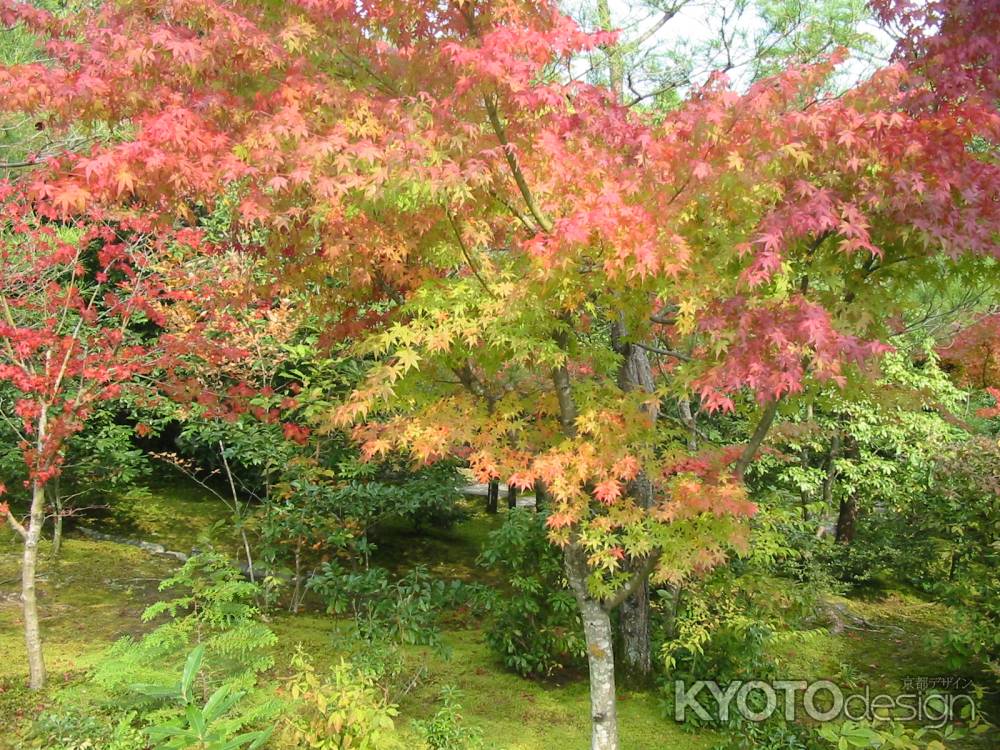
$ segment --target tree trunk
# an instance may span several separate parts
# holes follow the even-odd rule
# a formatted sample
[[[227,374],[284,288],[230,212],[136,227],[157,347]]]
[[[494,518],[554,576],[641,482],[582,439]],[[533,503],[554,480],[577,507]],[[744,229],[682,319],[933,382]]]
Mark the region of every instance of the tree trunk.
[[[36,585],[36,572],[38,556],[38,547],[44,519],[45,499],[45,486],[36,480],[33,486],[29,523],[24,543],[22,562],[22,597],[25,640],[29,667],[29,686],[33,691],[44,687],[45,675],[37,602]]]
[[[63,517],[61,496],[58,476],[51,481],[51,493],[54,512],[54,524],[53,539],[51,553],[54,559],[60,555],[63,533]]]
[[[802,518],[803,522],[809,522],[809,511],[808,507],[811,499],[809,490],[804,487],[800,491],[800,499]],[[804,472],[808,472],[810,465],[810,460],[808,449],[803,447],[800,452],[800,464]]]
[[[608,85],[615,95],[616,102],[623,103],[624,99],[625,73],[625,62],[621,48],[616,45],[609,45],[604,51],[607,57],[608,71]],[[612,18],[609,0],[598,0],[597,6],[598,24],[603,30],[610,31],[616,29]]]
[[[832,510],[832,504],[833,492],[837,474],[837,469],[836,462],[839,457],[840,451],[841,439],[839,434],[834,434],[831,440],[831,444],[827,462],[827,471],[824,479],[822,491],[822,499],[828,510]]]
[[[649,681],[652,671],[651,625],[650,621],[651,615],[649,595],[649,583],[647,579],[638,586],[632,596],[621,603],[620,620],[622,647],[621,659],[623,678],[629,686],[638,686]]]
[[[622,645],[621,661],[623,678],[629,685],[639,687],[649,682],[652,675],[652,656],[651,617],[648,578],[635,589],[634,593],[622,603],[619,617]],[[653,505],[653,485],[643,471],[632,483],[632,491],[639,505],[647,509]]]
[[[857,519],[859,510],[856,496],[852,493],[844,493],[841,498],[835,534],[835,542],[848,545],[852,543],[855,536]],[[848,435],[845,440],[845,452],[849,458],[858,461],[860,452],[857,442],[852,436]]]
[[[516,508],[518,492],[516,487],[508,484],[507,493],[508,509],[514,509]]]
[[[565,566],[568,580],[576,598],[582,618],[587,649],[589,670],[592,730],[591,750],[620,750],[617,726],[613,637],[610,617],[598,601],[591,596],[587,585],[588,569],[585,554],[576,543],[567,545],[564,551]]]
[[[294,556],[294,588],[291,599],[290,606],[291,613],[298,613],[300,604],[302,583],[301,570],[301,551],[302,543],[300,540],[296,546]]]
[[[622,648],[621,661],[623,678],[631,685],[640,686],[649,681],[652,671],[651,618],[648,581],[644,580],[621,606],[619,621]],[[627,329],[620,319],[612,325],[612,346],[623,358],[617,377],[619,387],[625,392],[640,391],[651,394],[655,391],[652,369],[644,349],[626,341]],[[652,483],[643,471],[630,485],[630,493],[640,507],[647,509],[651,507],[654,499]],[[643,409],[651,424],[655,425],[658,415],[658,405],[651,403]]]
[[[803,522],[809,522],[809,505],[812,499],[812,494],[809,489],[803,487],[800,492],[801,509]],[[800,453],[800,464],[806,476],[811,466],[810,457],[810,453],[807,445],[803,444]],[[807,424],[812,424],[814,417],[813,406],[811,403],[806,405],[805,420]]]
[[[487,513],[494,514],[498,513],[499,485],[499,480],[494,479],[489,482],[487,490],[487,500],[486,509]]]
[[[691,409],[691,404],[687,397],[683,397],[678,402],[680,418],[683,423],[688,429],[688,435],[687,446],[690,451],[696,451],[698,447],[698,431],[696,421]]]
[[[857,501],[853,495],[846,495],[841,499],[835,534],[835,542],[848,545],[853,542],[855,534],[858,509]]]
[[[544,483],[540,480],[537,480],[534,485],[535,505],[535,511],[540,512],[543,508],[546,501],[546,491]]]
[[[598,600],[591,596],[588,586],[589,568],[585,553],[574,541],[564,547],[564,561],[567,578],[576,599],[583,624],[588,656],[591,708],[592,733],[591,750],[620,750],[617,724],[613,638],[610,616]],[[572,392],[568,368],[565,363],[553,369],[552,378],[559,406],[559,416],[563,434],[568,438],[575,437],[577,428],[575,423],[577,411]],[[563,351],[569,348],[564,334],[556,339]]]

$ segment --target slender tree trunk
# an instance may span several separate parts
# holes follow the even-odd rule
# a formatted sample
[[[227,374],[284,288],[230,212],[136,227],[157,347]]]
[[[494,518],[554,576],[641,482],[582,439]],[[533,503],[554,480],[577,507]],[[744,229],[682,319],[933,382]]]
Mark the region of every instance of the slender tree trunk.
[[[698,436],[697,425],[691,409],[691,404],[687,397],[680,399],[678,403],[680,416],[681,420],[688,429],[688,437],[687,444],[688,450],[693,451],[697,450],[698,444],[697,440]]]
[[[486,509],[487,513],[494,514],[498,513],[499,489],[499,480],[494,479],[489,482],[487,489],[487,500]]]
[[[621,49],[615,45],[605,49],[608,67],[608,83],[618,102],[623,102],[624,98],[625,70],[625,63]],[[597,4],[598,24],[602,29],[610,31],[615,28],[611,13],[609,0],[598,0]]]
[[[507,495],[508,509],[514,509],[516,508],[518,492],[516,487],[508,485],[507,491]]]
[[[588,656],[592,729],[591,750],[620,750],[617,725],[613,636],[610,617],[598,601],[591,596],[587,585],[588,569],[584,551],[576,543],[565,546],[564,557],[567,577],[576,598],[581,613]]]
[[[855,537],[857,521],[859,510],[856,496],[852,493],[844,493],[841,498],[835,534],[835,542],[848,545],[852,543]],[[845,451],[849,457],[855,460],[859,460],[859,450],[857,442],[852,436],[848,435],[846,441]]]
[[[59,482],[59,478],[55,477],[51,482],[51,491],[52,503],[54,511],[54,524],[53,539],[51,551],[53,558],[58,557],[60,553],[63,535],[63,512]]]
[[[809,505],[812,499],[812,494],[809,489],[804,487],[800,493],[801,509],[803,522],[809,522]],[[800,452],[800,464],[806,475],[811,466],[809,448],[804,444]],[[813,406],[811,403],[806,405],[805,419],[806,423],[812,423],[814,417]]]
[[[539,480],[535,482],[534,490],[535,500],[535,511],[539,512],[543,509],[546,498],[546,491],[544,483]]]
[[[620,750],[618,735],[615,686],[615,669],[612,626],[609,614],[590,593],[588,585],[589,569],[585,553],[576,542],[564,546],[564,561],[567,578],[576,599],[583,624],[588,656],[590,688],[592,734],[591,750]],[[559,406],[560,421],[563,433],[568,438],[575,438],[577,409],[572,392],[568,368],[563,364],[553,369],[552,378]],[[556,340],[564,350],[569,349],[564,335]]]
[[[297,613],[299,610],[301,595],[301,586],[302,582],[301,571],[301,548],[302,544],[300,540],[296,546],[294,556],[294,587],[290,609],[293,613]]]
[[[36,481],[33,486],[29,523],[25,540],[22,561],[22,597],[25,638],[29,667],[29,687],[34,690],[43,688],[45,680],[45,673],[37,603],[36,576],[39,543],[44,519],[45,497],[44,486]]]
[[[841,439],[839,433],[832,436],[830,449],[827,462],[827,469],[823,484],[822,493],[822,498],[825,505],[828,510],[832,510],[833,492],[837,474],[837,469],[836,462],[840,454]]]
[[[256,582],[253,556],[252,558],[251,550],[246,532],[242,525],[242,520],[241,522],[241,529],[240,531],[248,566],[248,576],[252,584]]]
[[[841,499],[836,527],[835,540],[838,543],[848,545],[852,543],[855,536],[858,511],[857,501],[853,495],[846,495]]]
[[[25,639],[29,668],[29,687],[33,690],[41,689],[45,682],[45,671],[37,603],[36,576],[39,543],[44,520],[45,502],[45,486],[37,477],[33,482],[29,521],[24,540],[22,563],[22,599]],[[39,456],[41,455],[47,438],[47,408],[43,403],[37,426],[37,440]]]
[[[800,493],[800,499],[802,518],[803,522],[808,522],[809,518],[809,503],[811,498],[809,490],[803,487]],[[810,459],[808,449],[803,447],[800,452],[800,464],[803,470],[808,472],[810,465]]]

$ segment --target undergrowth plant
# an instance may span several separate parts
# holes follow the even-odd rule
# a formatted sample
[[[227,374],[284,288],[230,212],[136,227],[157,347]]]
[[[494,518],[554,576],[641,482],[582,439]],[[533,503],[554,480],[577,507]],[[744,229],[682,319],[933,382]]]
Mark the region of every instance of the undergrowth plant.
[[[467,725],[463,715],[459,691],[451,685],[442,687],[440,694],[441,706],[430,719],[413,721],[413,727],[425,742],[428,750],[477,750],[483,746],[481,731]]]
[[[486,635],[487,644],[505,666],[523,676],[547,676],[564,668],[582,665],[586,654],[581,623],[574,598],[567,585],[560,552],[546,537],[544,516],[530,511],[515,510],[509,513],[504,525],[492,533],[479,559],[480,565],[503,573],[510,589],[499,592],[493,605],[493,616]]]
[[[438,622],[443,613],[466,603],[477,596],[478,588],[456,580],[448,581],[433,577],[424,566],[418,566],[400,578],[393,578],[385,568],[373,567],[361,570],[350,570],[336,562],[323,563],[320,572],[310,579],[308,586],[322,598],[331,614],[352,614],[360,637],[369,641],[382,639],[401,644],[427,645],[445,649]]]
[[[117,642],[94,671],[93,682],[108,693],[113,700],[136,696],[131,687],[136,684],[171,684],[193,648],[200,647],[204,650],[197,686],[203,700],[217,687],[225,685],[234,690],[251,690],[256,683],[258,675],[271,667],[275,661],[270,649],[278,640],[272,630],[264,623],[255,602],[259,587],[242,579],[242,574],[217,553],[203,553],[192,557],[172,576],[160,583],[160,590],[175,592],[174,598],[158,602],[147,608],[142,615],[143,622],[155,622],[163,618],[159,625],[137,641],[128,636]]]
[[[291,660],[294,671],[282,692],[291,702],[277,737],[278,748],[316,750],[403,750],[404,746],[395,733],[394,717],[398,714],[396,706],[387,702],[372,678],[355,668],[350,662],[343,660],[334,666],[328,674],[320,674],[300,646]]]
[[[187,658],[179,684],[167,686],[141,685],[134,688],[145,694],[170,700],[184,711],[179,717],[148,726],[144,732],[151,741],[153,750],[255,750],[263,745],[271,735],[272,729],[251,731],[243,731],[247,720],[238,709],[246,693],[227,684],[220,686],[203,703],[198,697],[198,678],[206,648],[203,644],[196,647]]]

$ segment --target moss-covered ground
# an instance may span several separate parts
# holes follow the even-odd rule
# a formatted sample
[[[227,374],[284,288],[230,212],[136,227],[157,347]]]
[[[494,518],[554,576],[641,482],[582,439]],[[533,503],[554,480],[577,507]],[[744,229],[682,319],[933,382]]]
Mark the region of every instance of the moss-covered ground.
[[[175,560],[119,543],[91,541],[71,532],[59,559],[54,559],[47,544],[43,547],[39,584],[45,650],[51,686],[40,694],[30,694],[24,689],[25,672],[18,596],[20,543],[7,528],[0,531],[0,748],[15,748],[17,735],[66,682],[79,682],[107,646],[123,635],[141,633],[140,613],[158,597],[157,583],[178,565]],[[430,649],[413,648],[408,656],[426,667],[427,678],[402,698],[399,723],[405,734],[410,721],[433,714],[441,687],[449,684],[460,689],[466,721],[482,730],[487,747],[527,750],[587,747],[589,731],[586,682],[578,678],[549,683],[525,680],[503,669],[484,644],[482,631],[475,623],[461,622],[445,634],[448,656]],[[822,677],[898,690],[912,679],[957,674],[932,645],[949,628],[950,614],[945,608],[894,591],[841,602],[875,627],[862,630],[846,628],[840,633],[778,647],[785,672],[805,679]],[[198,487],[160,482],[135,501],[126,502],[102,519],[102,531],[157,541],[171,549],[189,550],[227,513],[220,503]],[[378,558],[400,570],[424,562],[438,576],[495,581],[497,573],[477,567],[475,560],[485,536],[503,520],[477,511],[469,519],[449,532],[415,532],[401,524],[383,530]],[[656,694],[623,692],[619,697],[623,747],[629,750],[708,750],[720,737],[710,732],[691,733],[664,718]],[[345,624],[320,613],[275,615],[271,624],[279,636],[277,672],[283,671],[296,644],[301,644],[320,665],[337,660],[345,647]],[[224,549],[235,548],[234,539],[216,528],[214,535]]]

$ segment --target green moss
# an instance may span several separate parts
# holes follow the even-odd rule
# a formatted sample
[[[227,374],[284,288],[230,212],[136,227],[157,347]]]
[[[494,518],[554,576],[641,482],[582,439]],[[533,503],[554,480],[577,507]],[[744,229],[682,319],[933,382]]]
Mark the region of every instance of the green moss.
[[[53,560],[47,540],[41,548],[37,583],[45,660],[49,676],[49,687],[43,694],[28,694],[24,686],[27,672],[19,597],[21,541],[5,530],[0,530],[0,653],[6,657],[0,661],[0,749],[5,747],[3,738],[12,736],[33,716],[49,704],[58,688],[77,679],[93,664],[107,646],[123,635],[141,632],[140,613],[158,597],[157,584],[176,566],[176,561],[129,546],[70,538],[65,539],[61,556]]]
[[[102,532],[126,538],[155,542],[164,545],[167,549],[188,553],[195,547],[211,546],[231,556],[236,556],[240,548],[239,537],[229,520],[231,513],[225,504],[208,490],[194,482],[181,477],[159,477],[146,487],[130,490],[109,498],[107,511],[87,518],[84,524]]]
[[[814,679],[824,678],[868,684],[874,689],[899,691],[910,678],[957,675],[955,668],[947,663],[946,654],[933,647],[933,641],[943,636],[952,625],[952,613],[943,605],[927,602],[908,594],[889,591],[872,598],[858,599],[835,598],[835,602],[871,624],[871,628],[859,629],[848,627],[838,634],[793,644],[778,650],[777,655],[788,673]],[[979,676],[974,669],[967,667],[963,676],[975,679]]]
[[[50,671],[50,687],[41,694],[28,694],[23,685],[26,675],[18,598],[20,543],[9,531],[0,530],[0,652],[9,657],[0,662],[0,748],[6,749],[30,718],[55,699],[74,692],[59,689],[69,682],[86,692],[83,674],[118,637],[146,630],[138,618],[145,607],[159,598],[157,583],[176,567],[176,561],[125,545],[68,537],[61,559],[53,560],[43,544],[39,584],[46,658]],[[403,699],[398,724],[404,736],[413,737],[412,720],[429,718],[435,711],[441,686],[448,684],[460,688],[466,721],[482,730],[488,745],[516,750],[586,747],[589,733],[587,684],[583,678],[557,684],[524,680],[504,670],[485,646],[481,629],[454,629],[445,634],[450,658],[427,648],[407,649],[412,661],[427,668],[427,678]],[[789,643],[776,649],[784,674],[807,679],[825,677],[844,683],[851,680],[885,689],[899,689],[908,677],[953,675],[943,656],[930,648],[927,639],[947,631],[952,618],[947,608],[898,593],[884,593],[865,600],[837,600],[874,625],[874,630],[855,630]],[[403,523],[388,524],[377,531],[378,560],[399,572],[426,563],[438,576],[497,582],[497,575],[474,564],[486,536],[502,522],[505,515],[489,516],[479,511],[450,531],[416,532]],[[151,488],[147,504],[117,504],[109,524],[124,536],[140,536],[183,551],[198,543],[197,538],[227,514],[221,502],[193,484],[158,484]],[[662,716],[656,695],[626,692],[618,696],[623,747],[633,750],[707,750],[720,739],[712,732],[688,733]],[[320,669],[330,665],[349,650],[353,625],[320,614],[274,614],[270,623],[279,637],[273,681],[288,675],[288,661],[296,643],[302,643]]]
[[[407,650],[413,662],[427,667],[427,679],[406,695],[400,706],[399,726],[404,735],[412,737],[411,721],[430,717],[436,710],[440,687],[452,684],[462,692],[463,714],[469,724],[482,730],[487,747],[502,747],[508,750],[547,750],[554,747],[585,747],[590,739],[589,699],[586,681],[582,679],[558,685],[526,680],[504,670],[486,648],[481,630],[471,629],[446,633],[447,657],[431,649],[415,647]],[[623,745],[630,750],[660,750],[666,746],[680,750],[699,750],[710,748],[720,738],[714,733],[688,734],[675,724],[662,718],[655,696],[625,693],[619,696],[620,723]],[[287,655],[293,651],[295,644],[301,643],[319,668],[331,664],[347,652],[350,644],[350,626],[323,616],[300,615],[275,617],[272,626],[278,634],[282,652]]]

